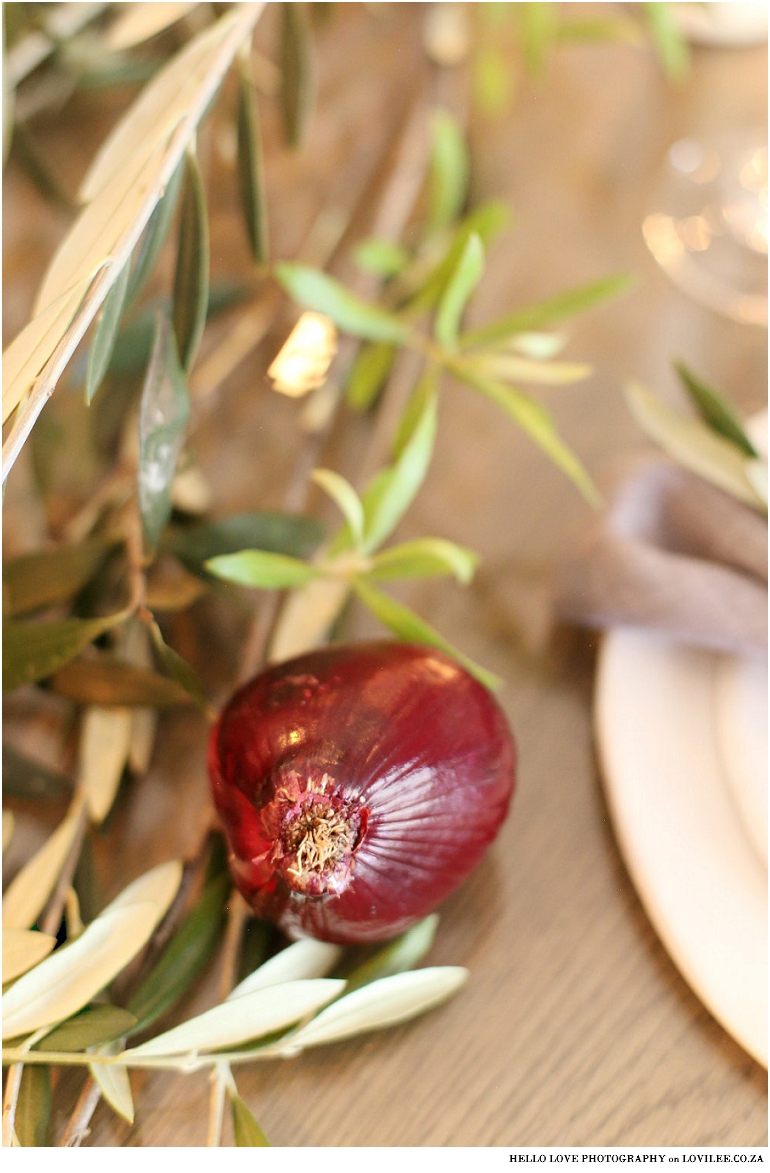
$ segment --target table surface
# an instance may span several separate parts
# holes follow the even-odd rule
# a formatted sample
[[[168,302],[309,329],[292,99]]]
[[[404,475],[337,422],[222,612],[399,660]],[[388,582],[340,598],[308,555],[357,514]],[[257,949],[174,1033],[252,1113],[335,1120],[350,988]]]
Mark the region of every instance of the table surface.
[[[336,1045],[284,1063],[239,1070],[238,1086],[275,1146],[756,1145],[766,1143],[766,1074],[718,1025],[680,977],[640,905],[613,836],[592,738],[592,702],[597,636],[546,622],[548,574],[589,512],[570,483],[487,402],[448,381],[442,391],[437,453],[426,484],[400,530],[403,538],[432,533],[472,546],[483,558],[477,580],[469,591],[443,581],[423,581],[400,594],[455,644],[506,680],[500,698],[518,739],[521,766],[511,815],[485,863],[444,908],[430,963],[468,966],[470,983],[452,1002],[409,1025]],[[766,49],[698,49],[690,78],[679,87],[666,83],[650,51],[622,44],[562,46],[542,81],[519,77],[512,108],[494,120],[471,115],[472,199],[501,198],[513,207],[512,227],[494,248],[470,317],[476,321],[614,271],[629,270],[639,278],[635,292],[570,324],[567,357],[590,362],[596,371],[585,383],[547,393],[562,432],[592,470],[644,443],[622,401],[621,384],[632,376],[668,395],[675,389],[669,360],[679,356],[750,411],[764,403],[766,334],[722,319],[686,299],[669,284],[645,250],[640,230],[671,141],[764,123]],[[418,5],[341,6],[319,35],[320,99],[309,148],[295,157],[278,145],[272,103],[264,111],[273,243],[277,256],[292,256],[320,206],[377,153],[400,117],[422,63]],[[164,718],[151,769],[122,796],[97,853],[109,893],[150,865],[190,849],[206,806],[205,726],[193,713],[181,709]],[[276,344],[270,340],[224,386],[218,408],[195,436],[201,466],[214,490],[214,513],[281,505],[281,477],[297,443],[296,406],[269,393],[263,373]],[[132,1129],[100,1104],[89,1145],[205,1145],[208,1092],[205,1076],[132,1075],[139,1121]],[[12,163],[5,202],[6,272],[5,324],[10,336],[23,323],[42,267],[66,221],[47,210]],[[53,159],[77,178],[114,114],[80,100],[48,135]],[[233,185],[222,182],[212,203],[213,266],[223,273],[244,263]],[[213,610],[197,629],[180,619],[171,634],[200,665],[226,630],[227,616]],[[29,540],[12,508],[25,494],[24,467],[11,480],[6,540],[11,550]],[[352,427],[338,450],[341,470],[350,472],[363,433]],[[188,1014],[213,996],[214,974],[185,1006]],[[374,624],[356,614],[353,632],[372,634]],[[272,37],[269,12],[258,33],[268,47]],[[462,91],[462,78],[448,78],[451,93]]]

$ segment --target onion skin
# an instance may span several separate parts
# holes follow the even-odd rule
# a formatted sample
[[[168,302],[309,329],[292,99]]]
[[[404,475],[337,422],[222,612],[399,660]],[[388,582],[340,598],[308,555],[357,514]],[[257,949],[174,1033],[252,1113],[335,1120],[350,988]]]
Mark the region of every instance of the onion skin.
[[[343,945],[390,939],[423,918],[460,885],[481,860],[506,815],[514,786],[515,748],[504,715],[488,691],[450,658],[425,646],[382,642],[330,646],[268,669],[237,692],[223,711],[209,741],[209,766],[214,802],[229,841],[231,869],[236,885],[257,914],[276,923],[292,937],[308,936]]]

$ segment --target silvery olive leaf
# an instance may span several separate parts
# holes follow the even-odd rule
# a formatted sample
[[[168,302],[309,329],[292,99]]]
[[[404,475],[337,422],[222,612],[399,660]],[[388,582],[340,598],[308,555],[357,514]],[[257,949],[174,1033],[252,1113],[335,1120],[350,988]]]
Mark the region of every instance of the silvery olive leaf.
[[[55,937],[37,931],[4,927],[2,933],[2,976],[4,984],[12,981],[42,960],[53,948],[56,942]]]
[[[132,725],[132,714],[130,708],[119,706],[104,706],[91,705],[86,711],[81,729],[79,748],[79,783],[86,796],[91,819],[99,825],[106,817],[113,804],[128,756]]]
[[[137,3],[121,6],[106,36],[106,44],[108,49],[115,51],[131,48],[155,36],[181,19],[196,7],[196,2],[177,3],[163,2],[161,3]]]
[[[134,1106],[128,1070],[123,1065],[94,1062],[89,1065],[89,1072],[99,1087],[107,1103],[130,1124],[134,1121]],[[122,1050],[121,1044],[107,1044],[106,1046],[97,1048],[94,1053],[98,1055],[116,1055]]]
[[[139,502],[146,536],[151,546],[156,546],[171,513],[171,489],[190,411],[189,397],[177,350],[174,333],[165,314],[159,310],[153,348],[141,396],[139,427],[140,453],[138,475]]]
[[[228,997],[227,1002],[254,992],[254,991],[283,983],[302,979],[323,978],[333,969],[343,954],[342,947],[308,938],[298,941],[282,950],[260,966],[235,987]]]
[[[51,895],[61,870],[68,856],[78,830],[79,822],[78,808],[74,807],[45,843],[19,871],[4,893],[2,903],[3,923],[4,929],[30,929]]]

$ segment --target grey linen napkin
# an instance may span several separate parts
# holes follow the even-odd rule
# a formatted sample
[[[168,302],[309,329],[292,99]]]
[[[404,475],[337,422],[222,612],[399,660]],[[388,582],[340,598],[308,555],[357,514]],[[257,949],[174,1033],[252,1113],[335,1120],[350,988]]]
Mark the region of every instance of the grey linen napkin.
[[[640,626],[664,631],[681,642],[714,650],[737,652],[756,657],[767,653],[768,519],[708,483],[656,454],[637,458],[612,474],[605,489],[606,508],[593,518],[558,571],[555,587],[555,609],[560,618],[594,627],[619,625]]]

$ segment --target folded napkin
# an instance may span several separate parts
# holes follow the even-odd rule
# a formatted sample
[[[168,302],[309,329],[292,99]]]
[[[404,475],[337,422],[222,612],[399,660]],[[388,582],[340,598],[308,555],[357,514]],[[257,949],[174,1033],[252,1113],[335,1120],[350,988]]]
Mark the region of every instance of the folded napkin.
[[[636,625],[663,631],[681,642],[710,649],[759,656],[767,652],[768,578],[768,524],[764,516],[657,454],[637,458],[612,474],[605,490],[606,508],[591,521],[558,571],[555,587],[555,612],[560,618],[590,626]]]

